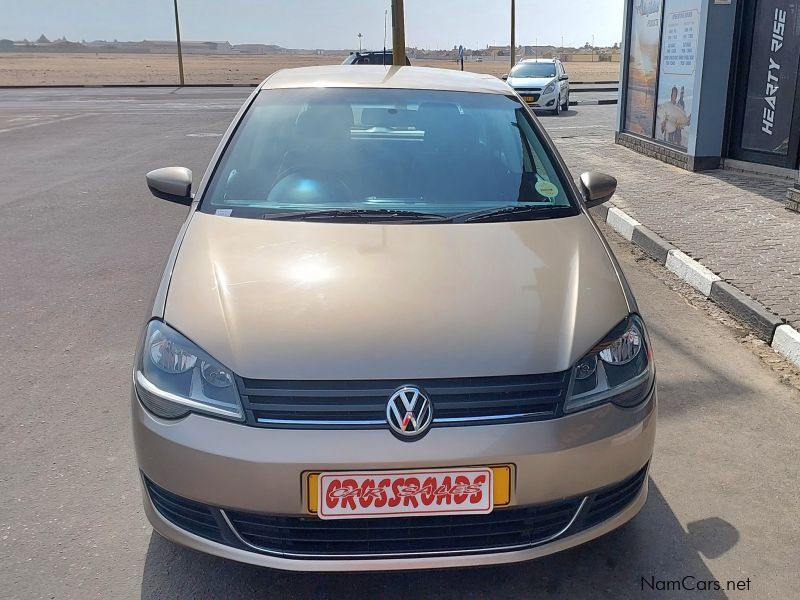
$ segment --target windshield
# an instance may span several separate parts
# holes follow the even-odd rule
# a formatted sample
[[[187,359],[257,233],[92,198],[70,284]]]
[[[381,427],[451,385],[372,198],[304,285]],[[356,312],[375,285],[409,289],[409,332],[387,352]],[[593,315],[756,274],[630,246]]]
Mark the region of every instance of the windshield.
[[[556,69],[554,63],[546,63],[519,63],[511,70],[509,76],[519,78],[551,78],[556,76]]]
[[[305,88],[262,91],[249,108],[216,168],[200,206],[200,211],[218,215],[263,218],[292,218],[293,210],[302,219],[316,211],[316,218],[342,218],[342,212],[370,220],[376,215],[414,222],[416,216],[446,218],[498,207],[526,207],[513,213],[515,218],[536,219],[538,210],[548,218],[578,213],[565,191],[564,185],[532,126],[526,109],[514,98],[495,94],[413,90],[348,88]]]

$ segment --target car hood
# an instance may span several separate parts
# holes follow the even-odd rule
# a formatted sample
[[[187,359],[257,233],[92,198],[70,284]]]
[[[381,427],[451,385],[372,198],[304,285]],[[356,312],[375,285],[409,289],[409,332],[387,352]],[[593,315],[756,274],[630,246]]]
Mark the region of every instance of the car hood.
[[[530,88],[539,87],[543,88],[555,81],[554,77],[535,78],[525,77],[509,77],[506,83],[515,88],[519,87],[522,88]]]
[[[458,377],[546,373],[566,370],[628,314],[628,307],[620,279],[598,234],[585,215],[550,220],[465,224],[352,224],[276,221],[234,218],[194,213],[174,265],[165,308],[164,320],[242,377],[270,379],[365,379]]]

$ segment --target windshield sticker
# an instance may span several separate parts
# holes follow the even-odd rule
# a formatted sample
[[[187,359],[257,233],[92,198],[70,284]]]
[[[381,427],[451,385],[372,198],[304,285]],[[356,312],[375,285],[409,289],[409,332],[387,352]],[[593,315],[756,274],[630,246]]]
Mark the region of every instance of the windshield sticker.
[[[230,216],[232,213],[232,209],[218,209],[215,211],[215,215],[220,216]]]
[[[549,181],[539,179],[535,185],[535,190],[541,195],[551,200],[557,197],[559,193],[558,188],[554,184]]]

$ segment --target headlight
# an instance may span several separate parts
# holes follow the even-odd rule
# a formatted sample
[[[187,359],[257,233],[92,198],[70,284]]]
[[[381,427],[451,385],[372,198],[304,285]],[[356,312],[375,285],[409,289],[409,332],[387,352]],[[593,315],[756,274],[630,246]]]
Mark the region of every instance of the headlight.
[[[548,94],[553,92],[555,91],[556,83],[554,82],[549,83],[544,90],[544,94]]]
[[[636,406],[646,399],[652,387],[654,378],[654,365],[644,325],[640,317],[632,315],[619,324],[608,336],[573,366],[570,388],[564,411],[570,413],[606,402],[610,402],[625,407]]]
[[[137,394],[142,402],[150,411],[163,418],[179,418],[191,412],[200,412],[241,421],[243,417],[243,410],[232,372],[199,348],[185,337],[162,322],[153,320],[147,325],[141,362],[135,373],[135,385]]]

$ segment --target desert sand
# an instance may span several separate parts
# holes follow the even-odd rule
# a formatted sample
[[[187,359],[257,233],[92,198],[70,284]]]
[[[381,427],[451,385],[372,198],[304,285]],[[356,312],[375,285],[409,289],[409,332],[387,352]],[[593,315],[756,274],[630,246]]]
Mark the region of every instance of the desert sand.
[[[1,53],[0,58],[0,85],[40,85],[165,84],[178,83],[178,70],[177,57],[169,54],[53,53]],[[198,84],[215,84],[228,83],[255,84],[278,69],[303,66],[342,63],[343,55],[184,55],[185,83]],[[607,62],[569,62],[565,64],[572,81],[618,80],[620,64]],[[499,76],[508,71],[508,60],[486,60],[482,62],[467,62],[464,69]],[[458,63],[448,60],[412,60],[413,65],[457,69]]]

